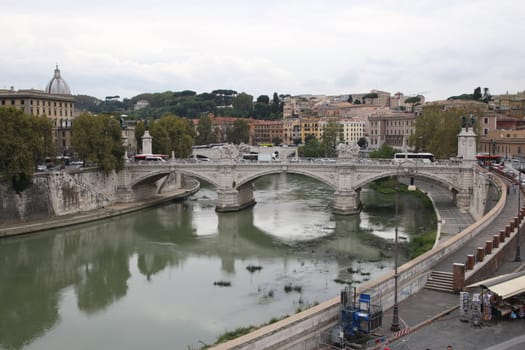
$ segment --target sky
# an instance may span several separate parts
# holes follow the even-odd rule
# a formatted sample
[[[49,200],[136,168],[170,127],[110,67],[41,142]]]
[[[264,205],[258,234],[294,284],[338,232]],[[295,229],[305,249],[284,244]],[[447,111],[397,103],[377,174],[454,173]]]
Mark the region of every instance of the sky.
[[[488,87],[491,94],[515,93],[524,90],[525,56],[525,1],[415,0],[324,0],[320,1],[254,0],[147,0],[92,0],[88,1],[60,0],[12,0],[3,2],[0,13],[0,88],[43,89],[52,77],[57,63],[72,93],[98,97],[115,96],[130,98],[141,93],[190,90],[200,93],[220,89],[229,89],[254,95],[290,94],[339,95],[368,92],[373,89],[408,95],[423,94],[427,100],[437,100],[464,93],[472,93],[475,87]]]

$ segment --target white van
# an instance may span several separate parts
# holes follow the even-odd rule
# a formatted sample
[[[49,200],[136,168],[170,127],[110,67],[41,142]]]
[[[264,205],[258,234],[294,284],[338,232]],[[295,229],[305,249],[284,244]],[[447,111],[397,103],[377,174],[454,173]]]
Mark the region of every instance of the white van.
[[[157,156],[146,156],[145,159],[145,161],[154,162],[164,163],[167,161],[162,158],[163,157]]]

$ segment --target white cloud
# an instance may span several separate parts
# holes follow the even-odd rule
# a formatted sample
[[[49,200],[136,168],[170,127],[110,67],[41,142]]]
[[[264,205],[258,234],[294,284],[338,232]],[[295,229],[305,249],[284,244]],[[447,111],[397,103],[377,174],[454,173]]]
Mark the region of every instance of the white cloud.
[[[340,1],[244,1],[238,0],[218,2],[209,0],[185,1],[107,1],[97,0],[77,4],[62,0],[38,1],[27,0],[5,3],[0,14],[0,45],[5,48],[0,60],[0,87],[43,88],[52,75],[55,63],[59,64],[63,75],[75,94],[86,94],[98,96],[117,95],[127,98],[143,92],[190,89],[200,92],[229,88],[255,95],[278,93],[332,94],[367,91],[371,89],[410,93],[433,91],[426,97],[434,99],[471,91],[477,86],[488,86],[493,93],[524,90],[519,74],[523,71],[523,49],[519,42],[525,31],[522,25],[525,15],[525,4],[510,0],[495,2],[485,0],[471,1]]]

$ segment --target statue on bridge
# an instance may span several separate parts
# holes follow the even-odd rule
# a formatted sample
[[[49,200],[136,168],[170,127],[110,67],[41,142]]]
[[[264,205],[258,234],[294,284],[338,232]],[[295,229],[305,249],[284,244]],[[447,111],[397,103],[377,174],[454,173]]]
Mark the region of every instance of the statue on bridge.
[[[355,142],[351,144],[346,145],[348,144],[341,143],[337,146],[337,150],[338,158],[343,159],[354,159],[358,158],[358,155],[360,148]]]
[[[467,132],[469,128],[469,127],[473,128],[476,121],[475,117],[471,114],[470,114],[469,118],[466,116],[462,116],[462,128],[465,128]]]
[[[232,144],[227,144],[220,147],[219,152],[219,159],[226,159],[231,160],[236,159],[239,157],[240,151],[238,147]]]

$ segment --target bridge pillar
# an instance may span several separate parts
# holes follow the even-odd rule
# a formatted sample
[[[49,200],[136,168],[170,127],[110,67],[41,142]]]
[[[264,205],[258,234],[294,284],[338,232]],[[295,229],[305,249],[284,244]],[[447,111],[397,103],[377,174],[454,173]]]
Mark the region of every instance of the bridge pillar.
[[[360,193],[360,189],[356,191],[348,190],[336,191],[334,195],[333,209],[334,214],[343,215],[348,215],[357,214],[361,211]]]
[[[253,196],[253,186],[251,183],[242,186],[236,189],[234,188],[221,188],[217,190],[216,212],[226,212],[239,211],[245,208],[255,205],[256,203]]]

